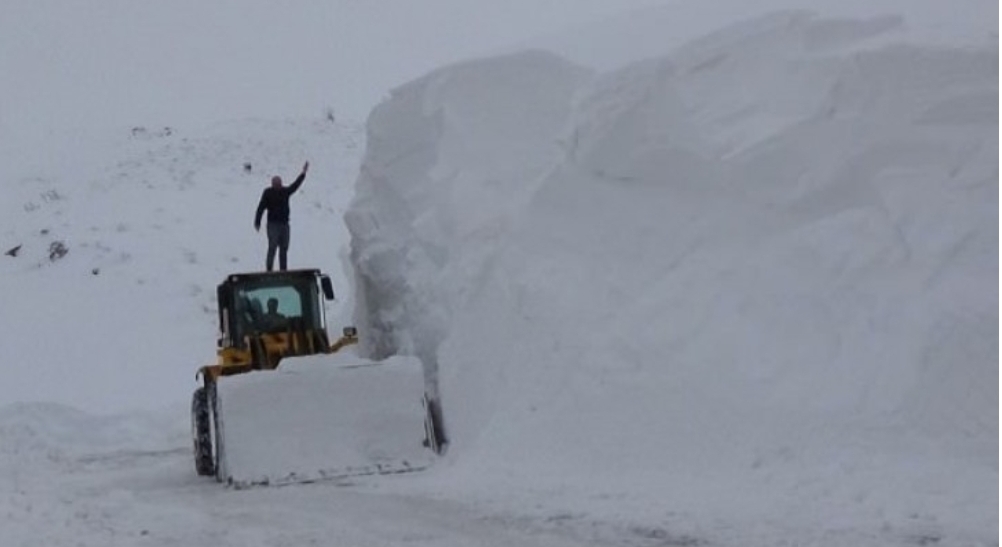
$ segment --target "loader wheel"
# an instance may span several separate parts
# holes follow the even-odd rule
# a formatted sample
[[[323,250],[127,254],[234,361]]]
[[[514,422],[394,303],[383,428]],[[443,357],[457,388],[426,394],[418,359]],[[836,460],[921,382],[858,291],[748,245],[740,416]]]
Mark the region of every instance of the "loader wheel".
[[[192,429],[194,448],[195,467],[199,476],[215,476],[215,460],[212,449],[213,435],[209,403],[206,391],[204,387],[195,390],[192,401]]]

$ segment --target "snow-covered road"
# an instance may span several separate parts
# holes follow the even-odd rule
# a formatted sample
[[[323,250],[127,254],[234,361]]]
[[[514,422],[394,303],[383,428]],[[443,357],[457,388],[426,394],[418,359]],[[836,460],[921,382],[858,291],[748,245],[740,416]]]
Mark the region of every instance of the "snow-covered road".
[[[113,546],[273,546],[348,545],[361,547],[398,545],[475,547],[597,545],[571,529],[563,533],[555,527],[485,512],[474,505],[402,495],[385,490],[395,481],[407,481],[407,477],[383,477],[343,482],[236,490],[194,475],[188,447],[164,450],[104,452],[63,461],[45,459],[26,464],[6,477],[0,504],[3,526],[0,530],[0,544],[6,547]]]

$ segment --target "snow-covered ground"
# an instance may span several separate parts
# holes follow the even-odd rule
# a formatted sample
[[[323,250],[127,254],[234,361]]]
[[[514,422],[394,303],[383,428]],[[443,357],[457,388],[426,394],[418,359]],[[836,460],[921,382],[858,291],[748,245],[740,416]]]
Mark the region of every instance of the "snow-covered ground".
[[[17,0],[0,5],[0,252],[21,245],[16,257],[0,255],[0,362],[0,545],[998,545],[998,5],[991,2],[683,2],[631,11],[657,2],[325,2],[283,8],[267,2],[140,4],[107,0],[76,6],[66,2]],[[237,492],[193,474],[187,406],[198,367],[212,360],[216,334],[214,287],[228,272],[260,269],[264,239],[250,225],[260,190],[272,173],[291,178],[306,159],[311,173],[293,201],[291,267],[320,267],[333,275],[339,298],[327,311],[333,327],[355,321],[370,355],[418,355],[440,390],[451,443],[448,455],[424,473]],[[451,65],[404,84],[443,63],[501,50],[509,54]],[[267,458],[296,460],[290,446],[274,446]],[[358,121],[396,85],[363,126]]]

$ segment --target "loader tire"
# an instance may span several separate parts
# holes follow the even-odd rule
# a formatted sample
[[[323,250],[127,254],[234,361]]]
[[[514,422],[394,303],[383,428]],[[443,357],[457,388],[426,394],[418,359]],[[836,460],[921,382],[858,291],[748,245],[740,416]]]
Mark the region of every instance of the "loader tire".
[[[211,424],[211,416],[209,402],[206,390],[204,387],[195,390],[192,401],[192,427],[195,467],[199,476],[212,476],[216,474],[216,468],[213,450],[213,428]]]

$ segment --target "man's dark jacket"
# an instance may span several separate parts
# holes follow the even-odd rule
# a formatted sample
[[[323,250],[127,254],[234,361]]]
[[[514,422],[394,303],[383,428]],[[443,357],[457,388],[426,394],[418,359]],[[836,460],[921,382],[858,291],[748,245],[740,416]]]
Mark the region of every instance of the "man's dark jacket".
[[[260,226],[261,218],[266,208],[268,212],[267,219],[269,223],[289,223],[289,197],[299,189],[305,178],[305,174],[300,174],[291,186],[285,187],[268,187],[263,192],[255,216],[255,226]]]

